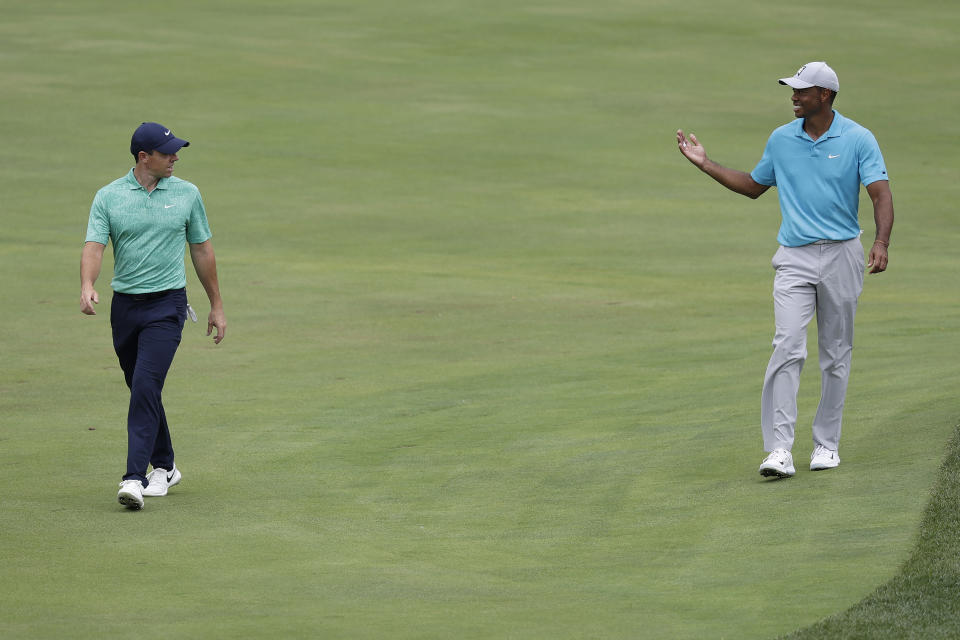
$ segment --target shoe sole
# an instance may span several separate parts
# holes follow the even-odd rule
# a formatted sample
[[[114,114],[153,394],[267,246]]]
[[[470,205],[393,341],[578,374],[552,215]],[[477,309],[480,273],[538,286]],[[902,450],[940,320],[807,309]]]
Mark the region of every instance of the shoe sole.
[[[118,495],[118,502],[122,505],[132,510],[140,510],[143,506],[142,502],[138,502],[134,497],[127,495]]]
[[[792,477],[795,473],[785,471],[781,471],[776,469],[770,468],[761,468],[759,472],[761,476],[766,477],[788,478]]]
[[[840,464],[835,464],[833,465],[811,465],[810,468],[811,471],[819,471],[837,468]]]

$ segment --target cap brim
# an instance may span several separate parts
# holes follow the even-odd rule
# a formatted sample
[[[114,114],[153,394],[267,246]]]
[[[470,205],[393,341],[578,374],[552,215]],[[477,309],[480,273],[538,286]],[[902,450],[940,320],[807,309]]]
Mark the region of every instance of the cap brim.
[[[165,154],[173,154],[183,147],[189,146],[189,142],[185,140],[174,137],[172,139],[168,140],[162,145],[156,148],[155,150]]]
[[[791,77],[787,78],[783,78],[779,80],[780,84],[788,86],[795,89],[802,89],[809,88],[815,86],[814,84],[800,80],[795,77]]]

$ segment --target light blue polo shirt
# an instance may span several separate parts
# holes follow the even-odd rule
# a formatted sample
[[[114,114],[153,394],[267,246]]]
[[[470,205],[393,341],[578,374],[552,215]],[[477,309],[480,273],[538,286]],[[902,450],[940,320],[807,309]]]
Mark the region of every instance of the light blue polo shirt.
[[[131,170],[128,174],[101,188],[94,198],[89,216],[86,241],[105,245],[112,240],[115,260],[112,287],[117,292],[133,294],[147,293],[186,287],[185,261],[185,243],[201,243],[212,238],[204,207],[198,188],[190,182],[174,177],[160,179],[155,189],[148,193],[139,183]]]
[[[834,111],[834,119],[828,131],[815,141],[804,131],[802,118],[777,128],[770,136],[761,159],[750,175],[759,184],[777,187],[782,219],[777,240],[784,246],[801,246],[820,240],[846,240],[858,237],[861,232],[858,217],[860,183],[866,186],[876,181],[888,179],[885,164],[876,139],[868,129]]]

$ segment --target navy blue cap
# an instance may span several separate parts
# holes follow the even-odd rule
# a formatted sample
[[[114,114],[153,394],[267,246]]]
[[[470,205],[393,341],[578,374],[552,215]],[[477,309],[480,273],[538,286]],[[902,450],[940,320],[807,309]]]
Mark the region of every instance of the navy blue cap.
[[[155,150],[165,154],[173,154],[183,147],[189,146],[190,142],[178,138],[167,128],[160,124],[152,122],[143,122],[135,131],[131,140],[131,153],[136,157],[141,150],[150,153]]]

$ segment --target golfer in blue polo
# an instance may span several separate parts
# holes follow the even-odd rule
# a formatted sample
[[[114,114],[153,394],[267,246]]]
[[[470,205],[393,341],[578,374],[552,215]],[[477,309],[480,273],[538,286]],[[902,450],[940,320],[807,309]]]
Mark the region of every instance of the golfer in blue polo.
[[[210,303],[207,336],[216,329],[214,341],[218,345],[224,338],[227,324],[221,299],[210,229],[199,190],[191,183],[172,176],[178,151],[189,144],[158,123],[141,123],[132,136],[130,149],[136,165],[124,176],[99,189],[92,204],[81,262],[81,313],[96,316],[94,305],[100,301],[94,286],[100,272],[104,250],[109,241],[113,243],[114,257],[113,297],[111,309],[113,344],[131,394],[127,422],[128,445],[127,464],[118,495],[118,503],[136,511],[143,507],[144,496],[165,497],[169,488],[182,480],[180,470],[176,467],[170,433],[161,398],[165,378],[180,342],[185,318],[192,313],[186,297],[185,246],[189,243],[192,262]]]
[[[823,61],[807,63],[792,76],[778,81],[790,88],[795,120],[776,129],[769,138],[761,159],[751,174],[724,167],[710,160],[696,136],[677,131],[678,149],[690,162],[728,189],[755,199],[772,186],[777,187],[782,218],[778,239],[780,246],[773,258],[775,326],[774,349],[766,371],[761,398],[761,424],[765,451],[769,453],[759,468],[760,475],[783,478],[796,474],[792,456],[800,375],[806,356],[806,331],[816,313],[822,383],[821,399],[812,426],[813,445],[810,468],[815,471],[838,467],[842,417],[850,370],[857,303],[863,287],[864,258],[858,214],[860,184],[864,185],[873,204],[876,233],[866,264],[872,274],[885,271],[888,265],[888,249],[894,218],[893,202],[883,158],[873,133],[832,108],[839,89],[838,75]]]

